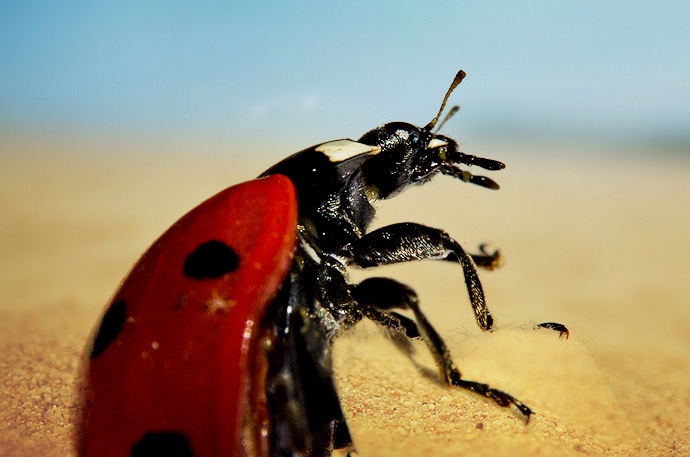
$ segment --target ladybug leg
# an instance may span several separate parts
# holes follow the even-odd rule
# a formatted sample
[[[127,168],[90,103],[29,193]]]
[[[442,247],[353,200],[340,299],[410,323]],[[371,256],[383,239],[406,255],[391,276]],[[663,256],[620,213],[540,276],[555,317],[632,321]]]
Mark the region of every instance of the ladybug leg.
[[[380,228],[365,235],[350,247],[351,263],[364,268],[417,260],[432,259],[440,259],[460,263],[464,272],[464,277],[469,296],[478,326],[484,331],[491,330],[493,323],[493,318],[487,307],[483,290],[477,274],[475,264],[470,255],[465,252],[461,245],[442,230],[414,223],[399,223]],[[500,254],[494,254],[478,257],[479,259],[494,258],[500,259]]]
[[[565,336],[566,341],[569,337],[569,331],[567,327],[562,324],[554,322],[547,322],[536,325],[534,329],[542,329],[542,328],[554,331],[559,333],[559,338]]]
[[[348,456],[354,451],[352,440],[349,430],[346,423],[343,418],[343,420],[339,421],[334,424],[333,441],[333,449],[338,449],[346,451]]]
[[[382,311],[377,308],[366,308],[364,312],[365,317],[386,327],[397,333],[402,334],[406,337],[412,339],[421,337],[415,321],[399,313]]]
[[[469,390],[492,400],[500,406],[505,407],[515,406],[524,416],[527,423],[532,412],[529,407],[508,393],[493,388],[486,384],[462,379],[461,373],[456,366],[444,341],[428,320],[419,307],[417,294],[408,286],[392,279],[388,278],[375,277],[364,280],[353,288],[353,297],[358,301],[359,305],[365,308],[388,309],[393,308],[408,309],[413,313],[417,324],[416,327],[431,353],[442,377],[448,385]]]
[[[487,244],[480,244],[479,248],[480,254],[471,254],[472,259],[477,267],[483,268],[489,270],[493,270],[501,266],[503,259],[501,254],[499,250],[495,250],[492,252],[487,252]]]
[[[383,326],[386,330],[386,334],[400,351],[411,358],[414,353],[414,347],[411,343],[411,339],[422,338],[417,325],[413,319],[398,313],[389,311],[381,311],[380,307],[368,306],[363,306],[363,313],[366,318]],[[353,296],[357,294],[357,286],[355,286]]]

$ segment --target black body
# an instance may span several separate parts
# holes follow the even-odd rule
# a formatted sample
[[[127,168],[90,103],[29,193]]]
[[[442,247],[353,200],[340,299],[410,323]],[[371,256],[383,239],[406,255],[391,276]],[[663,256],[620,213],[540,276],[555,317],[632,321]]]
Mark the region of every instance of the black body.
[[[346,272],[348,266],[365,268],[388,264],[427,259],[450,260],[461,265],[478,326],[483,330],[491,330],[493,323],[475,267],[493,268],[499,264],[499,254],[486,252],[470,255],[444,231],[415,223],[400,223],[367,232],[375,213],[372,201],[391,198],[411,186],[425,183],[439,173],[492,189],[499,188],[494,181],[459,168],[463,163],[497,171],[505,167],[503,163],[462,153],[453,139],[432,132],[436,119],[423,128],[400,122],[386,124],[365,134],[356,142],[344,140],[318,145],[299,152],[270,168],[261,175],[281,174],[290,178],[296,190],[298,202],[298,240],[293,267],[278,296],[269,308],[264,325],[272,331],[273,339],[267,383],[267,394],[271,416],[271,451],[273,455],[291,455],[328,456],[334,448],[352,449],[352,443],[339,404],[332,377],[330,353],[333,338],[365,317],[381,324],[391,335],[401,349],[411,354],[410,338],[422,338],[434,357],[442,377],[449,385],[467,389],[491,399],[501,406],[515,406],[528,421],[531,412],[530,408],[508,394],[484,384],[462,379],[442,339],[421,312],[415,292],[407,286],[389,278],[370,278],[359,284],[349,284]],[[406,309],[412,312],[414,320],[395,312],[393,308]],[[568,330],[558,324],[543,324],[563,333]],[[465,74],[460,72],[449,93]]]

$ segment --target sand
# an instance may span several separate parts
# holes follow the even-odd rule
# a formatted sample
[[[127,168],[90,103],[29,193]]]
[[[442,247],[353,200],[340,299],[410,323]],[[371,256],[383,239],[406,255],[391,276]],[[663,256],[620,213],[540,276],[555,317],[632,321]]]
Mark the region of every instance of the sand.
[[[509,168],[494,176],[503,190],[494,192],[440,178],[432,185],[409,192],[384,206],[377,224],[408,219],[444,228],[470,251],[487,240],[504,252],[506,264],[497,271],[480,273],[497,324],[497,331],[484,335],[475,327],[457,265],[426,262],[352,274],[355,280],[369,274],[391,275],[410,284],[419,292],[423,309],[446,340],[460,369],[468,379],[487,382],[518,397],[536,412],[527,426],[513,410],[502,409],[473,394],[445,387],[435,379],[433,365],[423,345],[417,345],[418,368],[389,344],[373,325],[361,325],[340,339],[335,346],[336,375],[345,410],[360,456],[414,455],[614,455],[673,456],[690,455],[690,216],[690,163],[672,157],[640,156],[624,158],[590,146],[584,158],[579,148],[558,147],[538,156],[533,145],[483,145],[481,154],[509,161]],[[203,154],[188,150],[152,154],[97,142],[4,141],[0,160],[0,456],[74,456],[71,439],[79,419],[73,404],[82,351],[101,309],[139,254],[182,213],[221,188],[257,174],[278,157],[259,155],[245,161],[221,147]],[[571,329],[570,340],[531,326],[544,321],[562,322]]]

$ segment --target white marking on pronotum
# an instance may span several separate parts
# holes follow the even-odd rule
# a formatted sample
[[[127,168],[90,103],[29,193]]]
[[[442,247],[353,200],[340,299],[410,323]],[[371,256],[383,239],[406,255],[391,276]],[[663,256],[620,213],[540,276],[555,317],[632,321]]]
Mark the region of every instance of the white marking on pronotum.
[[[302,240],[302,246],[307,255],[318,264],[321,264],[321,259],[317,253],[312,246],[307,243],[306,241]]]
[[[377,146],[373,146],[360,143],[346,139],[341,139],[324,143],[315,148],[316,151],[322,153],[328,157],[330,162],[341,162],[362,154],[369,154],[374,155],[379,153],[381,148]]]
[[[448,144],[448,142],[436,138],[432,138],[429,142],[427,146],[427,149],[431,149],[449,145]]]

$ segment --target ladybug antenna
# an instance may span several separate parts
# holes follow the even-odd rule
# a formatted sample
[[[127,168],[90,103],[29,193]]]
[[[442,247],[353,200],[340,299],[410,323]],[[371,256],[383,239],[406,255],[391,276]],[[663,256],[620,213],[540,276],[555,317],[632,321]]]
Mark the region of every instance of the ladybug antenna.
[[[436,116],[425,126],[424,131],[431,131],[435,126],[440,116],[444,110],[447,101],[450,95],[453,91],[460,83],[464,78],[466,74],[463,70],[459,70],[449,88],[446,93],[440,108]]]
[[[450,119],[459,111],[460,107],[459,105],[454,105],[448,112],[442,121],[436,126],[435,131],[435,132],[439,132],[447,121]]]

